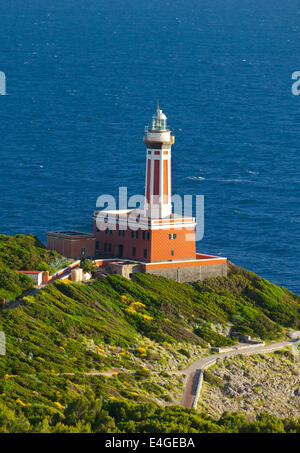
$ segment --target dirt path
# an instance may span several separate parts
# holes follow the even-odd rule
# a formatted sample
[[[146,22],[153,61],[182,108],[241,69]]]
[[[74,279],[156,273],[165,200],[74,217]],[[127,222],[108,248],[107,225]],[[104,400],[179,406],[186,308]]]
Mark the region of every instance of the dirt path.
[[[246,344],[243,344],[243,349],[237,349],[214,354],[195,360],[190,366],[183,370],[177,371],[170,371],[169,374],[186,375],[186,380],[185,380],[183,396],[180,404],[184,407],[188,408],[192,408],[195,402],[195,398],[198,390],[199,381],[204,370],[215,363],[217,359],[234,356],[242,354],[247,355],[266,353],[281,349],[281,348],[292,345],[298,341],[294,340],[273,343],[269,345],[265,345],[257,346],[249,345],[249,347],[245,347]],[[119,368],[107,371],[99,371],[83,372],[83,374],[93,376],[100,375],[110,377],[119,372]],[[73,375],[76,373],[59,373],[59,375]],[[122,371],[134,373],[132,370],[122,370]],[[173,403],[166,403],[166,405],[175,404],[174,400]]]

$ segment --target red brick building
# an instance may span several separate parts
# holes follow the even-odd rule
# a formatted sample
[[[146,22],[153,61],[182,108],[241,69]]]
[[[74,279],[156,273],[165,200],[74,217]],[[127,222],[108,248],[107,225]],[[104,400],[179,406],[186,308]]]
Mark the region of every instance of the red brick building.
[[[87,258],[94,258],[95,254],[95,238],[93,234],[91,234],[73,231],[62,231],[58,232],[47,232],[47,248],[50,250],[55,250],[59,253],[68,258],[78,259]]]
[[[187,234],[195,237],[195,223],[193,218],[184,218],[171,214],[169,219],[157,219],[145,217],[142,211],[134,210],[126,211],[95,211],[94,232],[96,240],[96,256],[115,257],[141,261],[144,262],[153,262],[169,260],[188,259],[196,259],[195,239],[187,241],[186,236]],[[137,216],[136,214],[140,216],[138,222],[134,220],[130,220],[131,215]]]

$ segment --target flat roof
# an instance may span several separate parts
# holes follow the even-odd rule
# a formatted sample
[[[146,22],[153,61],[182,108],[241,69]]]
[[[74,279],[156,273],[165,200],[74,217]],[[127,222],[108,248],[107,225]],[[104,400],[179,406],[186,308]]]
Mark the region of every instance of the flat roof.
[[[63,237],[81,237],[92,238],[94,237],[93,233],[80,232],[76,231],[67,230],[63,231],[51,231],[47,232],[47,235],[55,235]]]
[[[72,231],[66,230],[68,231],[57,231],[54,233],[64,234],[72,236],[72,235],[76,236],[81,235],[86,235],[91,233],[78,232],[76,231]]]

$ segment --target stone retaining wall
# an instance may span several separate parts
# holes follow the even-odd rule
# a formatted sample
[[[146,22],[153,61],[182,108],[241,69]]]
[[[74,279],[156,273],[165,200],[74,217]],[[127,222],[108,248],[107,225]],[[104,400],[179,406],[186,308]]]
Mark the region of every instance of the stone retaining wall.
[[[210,278],[220,276],[227,276],[227,264],[211,264],[209,265],[203,265],[184,267],[161,268],[153,269],[147,268],[146,272],[149,273],[165,277],[178,282],[189,282],[202,281],[207,278]]]

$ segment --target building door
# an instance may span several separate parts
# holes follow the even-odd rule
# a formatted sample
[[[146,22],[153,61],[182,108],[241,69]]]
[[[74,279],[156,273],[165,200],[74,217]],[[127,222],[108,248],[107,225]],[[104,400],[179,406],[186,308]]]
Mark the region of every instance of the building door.
[[[123,256],[123,245],[119,245],[118,248],[118,257],[122,258]]]

